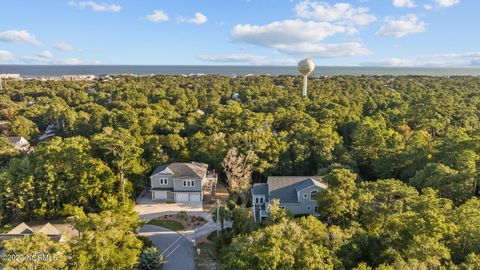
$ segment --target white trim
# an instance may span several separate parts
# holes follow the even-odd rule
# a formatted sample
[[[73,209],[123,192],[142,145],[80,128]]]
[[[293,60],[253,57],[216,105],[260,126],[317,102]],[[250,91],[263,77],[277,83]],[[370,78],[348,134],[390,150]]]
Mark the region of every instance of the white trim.
[[[317,185],[315,183],[303,189],[296,191],[299,192],[300,192],[307,189],[315,186],[321,188],[323,188],[321,186]]]
[[[182,180],[182,186],[185,187],[195,187],[195,180]]]
[[[313,181],[313,184],[301,190],[296,191],[299,192],[309,188],[313,186],[320,187],[318,188],[324,189],[328,188],[328,185],[324,184],[324,183],[310,177],[309,178],[305,178],[307,179],[305,180],[310,179]]]
[[[150,178],[159,174],[165,174],[163,175],[173,176],[173,174],[169,173],[165,173],[164,170],[159,172],[158,172],[154,174],[150,175]]]
[[[311,211],[311,209],[312,209],[310,205],[307,206],[307,211]]]
[[[168,185],[168,178],[159,178],[159,185]]]

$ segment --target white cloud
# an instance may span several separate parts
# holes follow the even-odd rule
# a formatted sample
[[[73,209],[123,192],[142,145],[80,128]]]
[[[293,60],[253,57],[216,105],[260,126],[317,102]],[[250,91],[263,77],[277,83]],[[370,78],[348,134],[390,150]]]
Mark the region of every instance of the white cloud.
[[[429,4],[425,4],[424,7],[425,10],[432,10],[433,8],[433,6]]]
[[[224,63],[241,63],[257,65],[293,65],[297,62],[292,59],[272,59],[262,55],[242,54],[229,54],[225,55],[199,55],[198,58],[203,61],[209,62]]]
[[[340,33],[352,34],[357,32],[354,28],[343,26],[334,25],[327,22],[317,22],[311,21],[305,22],[301,20],[284,20],[270,23],[266,25],[252,25],[248,24],[242,25],[236,25],[231,32],[232,39],[266,47],[274,47],[278,45],[296,44],[306,42],[313,42],[322,40],[330,36]]]
[[[369,53],[367,49],[361,44],[356,42],[333,44],[325,44],[319,43],[326,38],[338,34],[343,34],[350,35],[356,33],[356,29],[350,26],[336,25],[326,22],[304,21],[298,20],[288,20],[270,23],[266,25],[238,25],[233,28],[231,35],[233,40],[240,41],[264,47],[276,49],[279,53],[302,56],[321,57],[333,57],[350,56],[365,55]]]
[[[412,0],[393,0],[393,2],[392,2],[395,7],[401,7],[412,8],[416,6],[415,2]]]
[[[471,60],[470,65],[473,66],[480,66],[480,58],[475,58]]]
[[[470,52],[466,53],[457,53],[439,54],[434,54],[422,56],[424,58],[480,58],[480,52]]]
[[[441,7],[449,7],[460,3],[460,0],[435,0],[435,3]]]
[[[55,48],[58,50],[66,52],[73,51],[83,51],[80,49],[76,48],[71,45],[67,43],[62,42],[57,44],[56,43]]]
[[[14,57],[12,53],[8,51],[4,50],[0,50],[0,62],[9,62],[14,60]]]
[[[382,66],[405,67],[463,67],[476,66],[480,65],[480,52],[468,52],[466,53],[455,53],[439,54],[423,55],[415,57],[405,58],[392,58],[373,61],[362,63],[362,65],[367,66]]]
[[[385,67],[383,66],[392,67],[464,67],[473,66],[475,62],[473,60],[469,61],[421,61],[417,59],[403,58],[391,58],[389,59],[383,59],[383,60],[361,63],[362,66],[380,66]]]
[[[152,14],[146,16],[147,20],[151,21],[152,22],[162,22],[170,20],[169,19],[169,17],[164,11],[160,10],[154,10]]]
[[[97,64],[101,63],[97,61],[91,62],[85,62],[77,58],[58,59],[45,57],[38,54],[39,55],[31,56],[27,56],[20,58],[21,62],[28,64],[32,64],[53,65],[73,65],[92,64]]]
[[[85,63],[81,60],[76,58],[69,58],[64,60],[63,59],[63,64],[68,65],[80,65]]]
[[[329,22],[334,22],[339,24],[358,25],[366,25],[376,21],[376,17],[369,13],[369,8],[361,7],[356,8],[348,3],[338,3],[333,5],[323,2],[319,2],[310,0],[306,0],[297,4],[294,9],[297,16],[303,18]]]
[[[35,46],[40,46],[41,44],[36,38],[36,37],[27,31],[25,30],[9,30],[0,33],[0,41],[8,42],[13,43],[24,43],[29,44]]]
[[[54,57],[52,53],[48,51],[44,51],[36,55],[40,58],[47,59],[53,59]]]
[[[56,64],[57,61],[55,60],[53,55],[51,52],[47,51],[43,51],[34,56],[26,56],[21,58],[21,61],[28,64]]]
[[[179,20],[181,22],[187,22],[200,25],[205,23],[208,21],[208,17],[203,14],[199,12],[196,12],[193,18],[188,18],[180,17]]]
[[[386,24],[381,27],[377,34],[377,35],[382,36],[393,36],[399,38],[411,34],[417,33],[424,32],[426,27],[426,23],[419,20],[415,14],[408,14],[397,19],[390,17],[386,17]]]
[[[81,1],[77,2],[73,1],[71,1],[67,3],[69,6],[80,9],[91,8],[93,11],[98,12],[115,12],[113,13],[119,12],[122,8],[121,6],[114,4],[107,4],[103,3],[99,4],[93,1]]]
[[[302,55],[314,57],[327,58],[353,56],[367,55],[370,53],[368,49],[364,47],[361,43],[353,42],[346,43],[330,44],[306,43],[302,43],[293,45],[278,45],[276,48],[279,52],[287,54],[296,55]]]

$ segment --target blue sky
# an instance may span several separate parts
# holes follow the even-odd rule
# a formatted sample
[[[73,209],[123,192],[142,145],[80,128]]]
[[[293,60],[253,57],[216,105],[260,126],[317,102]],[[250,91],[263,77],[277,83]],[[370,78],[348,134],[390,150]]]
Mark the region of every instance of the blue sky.
[[[476,0],[349,0],[340,1],[244,0],[97,0],[91,1],[47,0],[21,0],[17,1],[4,1],[0,18],[0,64],[90,64],[203,65],[227,64],[250,65],[293,65],[303,57],[312,57],[318,65],[355,66],[480,66],[480,38],[478,34],[480,1]]]

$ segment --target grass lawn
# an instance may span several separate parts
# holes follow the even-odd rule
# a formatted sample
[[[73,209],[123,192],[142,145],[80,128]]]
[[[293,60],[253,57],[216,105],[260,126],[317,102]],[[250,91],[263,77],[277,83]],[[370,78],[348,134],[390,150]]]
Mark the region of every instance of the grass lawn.
[[[148,223],[149,224],[159,226],[175,231],[180,231],[185,229],[184,225],[180,222],[173,220],[151,219]]]

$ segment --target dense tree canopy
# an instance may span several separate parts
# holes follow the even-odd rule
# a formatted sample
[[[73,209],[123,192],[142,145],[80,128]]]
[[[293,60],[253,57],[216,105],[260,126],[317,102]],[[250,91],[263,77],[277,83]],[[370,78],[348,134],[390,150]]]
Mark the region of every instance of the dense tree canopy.
[[[269,175],[325,175],[331,189],[318,195],[321,222],[310,219],[290,220],[287,215],[251,232],[240,210],[235,210],[238,220],[231,246],[227,245],[225,265],[243,269],[258,265],[268,269],[267,260],[280,269],[322,268],[437,269],[443,267],[476,268],[480,254],[477,227],[469,225],[478,223],[480,187],[480,77],[360,76],[338,76],[311,79],[309,96],[304,100],[300,94],[302,79],[296,76],[256,76],[231,78],[226,76],[115,76],[91,81],[10,81],[0,96],[0,210],[2,222],[18,219],[41,219],[59,216],[66,204],[81,207],[88,213],[101,213],[130,200],[147,184],[147,175],[159,164],[176,161],[206,162],[223,174],[221,163],[230,148],[245,156],[253,150],[252,182],[261,182]],[[34,145],[35,151],[28,153],[17,151],[5,140],[5,136],[24,136]],[[265,242],[273,249],[261,251],[257,257],[249,256],[251,243],[260,250]],[[334,248],[320,236],[326,234],[338,240]],[[131,241],[113,232],[109,241]],[[47,129],[55,132],[56,137],[40,140]],[[298,237],[306,241],[301,246],[284,237]],[[304,257],[305,249],[316,250],[315,256]],[[288,255],[275,253],[285,246],[291,251]],[[84,248],[101,248],[86,243]],[[305,235],[318,233],[308,241]],[[234,251],[239,251],[240,257],[233,257]]]

